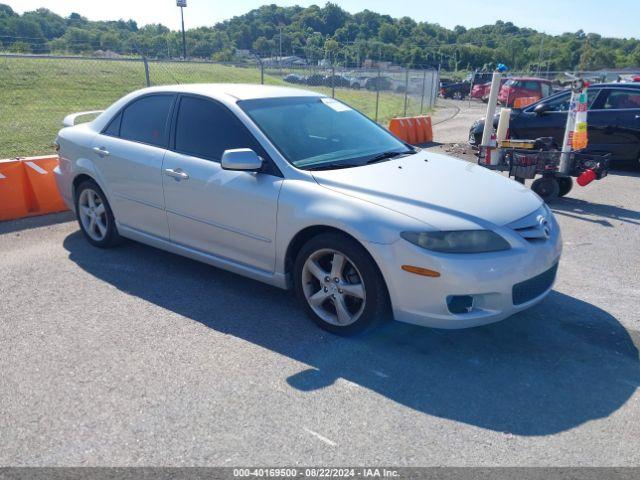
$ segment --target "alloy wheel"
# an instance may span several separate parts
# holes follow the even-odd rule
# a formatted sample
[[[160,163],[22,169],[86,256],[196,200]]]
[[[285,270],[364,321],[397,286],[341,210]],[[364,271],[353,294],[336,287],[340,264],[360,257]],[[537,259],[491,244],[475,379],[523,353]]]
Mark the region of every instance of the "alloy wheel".
[[[302,269],[302,285],[305,298],[311,308],[321,319],[330,324],[338,326],[346,326],[355,323],[363,312],[366,302],[366,290],[360,273],[353,262],[345,255],[337,250],[329,249],[322,249],[315,252],[308,257]]]
[[[80,193],[78,202],[79,214],[80,220],[85,231],[92,240],[99,242],[105,239],[108,229],[108,224],[106,208],[99,194],[91,188],[86,188]]]

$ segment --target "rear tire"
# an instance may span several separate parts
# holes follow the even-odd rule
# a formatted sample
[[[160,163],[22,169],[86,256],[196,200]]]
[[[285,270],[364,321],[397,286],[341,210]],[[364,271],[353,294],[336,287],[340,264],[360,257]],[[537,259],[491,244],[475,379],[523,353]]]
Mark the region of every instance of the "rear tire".
[[[531,188],[534,192],[538,194],[545,202],[551,201],[557,198],[559,194],[560,188],[559,184],[556,178],[552,177],[544,177],[537,179],[532,183]]]
[[[559,177],[558,176],[557,181],[559,185],[559,191],[558,195],[559,197],[563,197],[567,195],[572,189],[573,185],[573,181],[571,177]]]
[[[321,328],[334,334],[344,336],[359,334],[390,318],[389,302],[385,282],[374,261],[365,249],[353,239],[345,235],[337,233],[325,233],[312,238],[301,249],[296,258],[293,271],[295,292],[304,309],[312,320]]]
[[[86,240],[92,245],[99,248],[108,248],[117,245],[122,239],[117,230],[113,213],[104,193],[96,183],[92,180],[85,180],[77,187],[75,201],[76,215],[80,228]]]

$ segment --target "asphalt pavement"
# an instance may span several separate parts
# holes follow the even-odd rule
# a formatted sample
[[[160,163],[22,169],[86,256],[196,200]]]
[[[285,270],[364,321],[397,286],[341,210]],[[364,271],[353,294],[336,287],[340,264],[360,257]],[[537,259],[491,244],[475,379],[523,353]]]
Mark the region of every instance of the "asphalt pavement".
[[[500,323],[468,330],[440,331],[392,322],[366,336],[353,339],[337,338],[321,331],[306,318],[290,293],[132,241],[110,251],[93,248],[83,239],[69,213],[0,224],[0,465],[130,466],[236,465],[555,466],[640,466],[640,259],[640,173],[626,169],[572,193],[552,206],[563,232],[564,252],[555,289],[543,303]]]

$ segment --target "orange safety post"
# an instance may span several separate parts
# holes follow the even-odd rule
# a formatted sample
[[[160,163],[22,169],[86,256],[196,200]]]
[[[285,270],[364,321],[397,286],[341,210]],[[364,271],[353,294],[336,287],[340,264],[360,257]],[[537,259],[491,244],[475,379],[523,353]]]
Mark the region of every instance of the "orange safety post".
[[[12,160],[0,160],[0,221],[14,219],[24,217],[33,214],[33,199],[22,163],[18,159]]]
[[[43,214],[64,211],[68,209],[59,192],[55,180],[53,170],[58,164],[58,156],[44,156],[40,157],[23,158],[22,161],[30,185],[34,195],[37,214]]]

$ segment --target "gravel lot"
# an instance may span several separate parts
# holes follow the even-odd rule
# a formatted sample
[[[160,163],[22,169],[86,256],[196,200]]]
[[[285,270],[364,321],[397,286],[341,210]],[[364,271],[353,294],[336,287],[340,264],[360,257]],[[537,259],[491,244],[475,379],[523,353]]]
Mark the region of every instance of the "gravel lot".
[[[1,223],[0,232],[0,465],[373,465],[554,465],[640,466],[640,313],[640,173],[622,170],[586,188],[576,188],[569,197],[552,204],[562,228],[565,248],[556,288],[541,305],[498,324],[469,330],[448,332],[392,323],[363,338],[343,339],[325,334],[308,321],[289,293],[130,241],[108,252],[89,247],[68,214]],[[436,127],[436,140],[464,142],[470,121],[480,115],[464,111]]]

